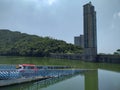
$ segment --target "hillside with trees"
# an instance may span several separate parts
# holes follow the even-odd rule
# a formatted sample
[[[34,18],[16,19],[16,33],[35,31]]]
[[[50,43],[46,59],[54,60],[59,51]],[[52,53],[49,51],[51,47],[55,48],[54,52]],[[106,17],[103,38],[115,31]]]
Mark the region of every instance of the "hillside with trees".
[[[42,57],[45,56],[49,56],[51,52],[52,53],[66,53],[70,54],[73,53],[80,53],[82,52],[82,48],[78,46],[72,45],[74,44],[69,44],[64,41],[50,38],[48,37],[42,37],[35,35],[31,35],[24,33],[23,33],[16,31],[4,30],[1,29],[0,32],[0,55],[18,56],[38,56]]]
[[[117,49],[114,53],[114,55],[120,55],[120,49]]]

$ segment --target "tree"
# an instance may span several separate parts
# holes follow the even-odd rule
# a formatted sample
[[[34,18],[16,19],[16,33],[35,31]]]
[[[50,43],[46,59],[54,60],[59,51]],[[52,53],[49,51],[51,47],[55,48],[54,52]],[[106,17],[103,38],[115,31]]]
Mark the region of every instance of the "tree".
[[[15,55],[24,56],[41,56],[41,57],[45,56],[49,56],[51,52],[52,53],[82,53],[82,51],[81,47],[73,45],[74,44],[69,44],[62,40],[59,40],[48,37],[42,37],[34,35],[29,35],[24,33],[9,31],[11,30],[0,30],[0,55],[12,55],[13,57],[13,55],[17,56]]]
[[[114,51],[114,55],[120,55],[120,49],[117,49],[115,53]]]

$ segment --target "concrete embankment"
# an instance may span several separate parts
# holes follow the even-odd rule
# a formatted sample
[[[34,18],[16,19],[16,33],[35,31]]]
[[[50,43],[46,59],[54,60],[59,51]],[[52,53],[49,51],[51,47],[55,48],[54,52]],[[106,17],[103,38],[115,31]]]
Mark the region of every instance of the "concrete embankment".
[[[107,63],[119,63],[120,65],[120,55],[99,55],[95,56],[95,60],[88,60],[90,59],[85,60],[85,55],[83,54],[51,54],[50,56],[51,58],[64,59],[74,60],[87,61],[94,62]]]
[[[0,80],[0,87],[12,85],[24,83],[29,82],[40,80],[42,80],[50,78],[51,77],[37,77],[31,78],[33,77],[29,78],[22,78],[18,79],[4,80]]]

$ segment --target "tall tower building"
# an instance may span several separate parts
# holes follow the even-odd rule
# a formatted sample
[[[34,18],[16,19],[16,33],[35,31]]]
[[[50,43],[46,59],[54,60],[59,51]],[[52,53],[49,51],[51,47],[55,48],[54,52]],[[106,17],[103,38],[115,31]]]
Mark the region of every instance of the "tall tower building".
[[[83,17],[84,29],[84,43],[85,55],[85,59],[87,59],[91,60],[95,59],[95,57],[97,54],[97,40],[96,25],[96,10],[95,12],[94,7],[91,3],[91,2],[88,3],[83,6],[83,15],[84,19]]]

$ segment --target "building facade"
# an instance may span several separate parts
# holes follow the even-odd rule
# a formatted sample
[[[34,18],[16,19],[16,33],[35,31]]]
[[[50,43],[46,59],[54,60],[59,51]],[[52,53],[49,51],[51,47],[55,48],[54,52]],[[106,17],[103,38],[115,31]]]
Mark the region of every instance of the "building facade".
[[[74,43],[76,46],[80,46],[80,36],[75,36],[74,39]]]
[[[91,2],[88,3],[83,6],[83,19],[84,27],[83,25],[84,29],[84,49],[85,53],[84,51],[85,55],[85,59],[87,59],[87,58],[91,60],[95,59],[94,58],[97,54],[97,35],[96,20],[96,12],[93,5],[92,6]]]
[[[83,27],[84,31],[83,29],[84,34],[76,37],[74,37],[74,44],[82,47],[83,49],[84,47],[83,59],[88,61],[92,61],[96,60],[97,52],[97,33],[96,18],[96,12],[94,7],[90,1],[89,3],[88,3],[84,5],[83,6]]]
[[[84,35],[82,35],[74,37],[74,44],[83,48],[84,48]]]

